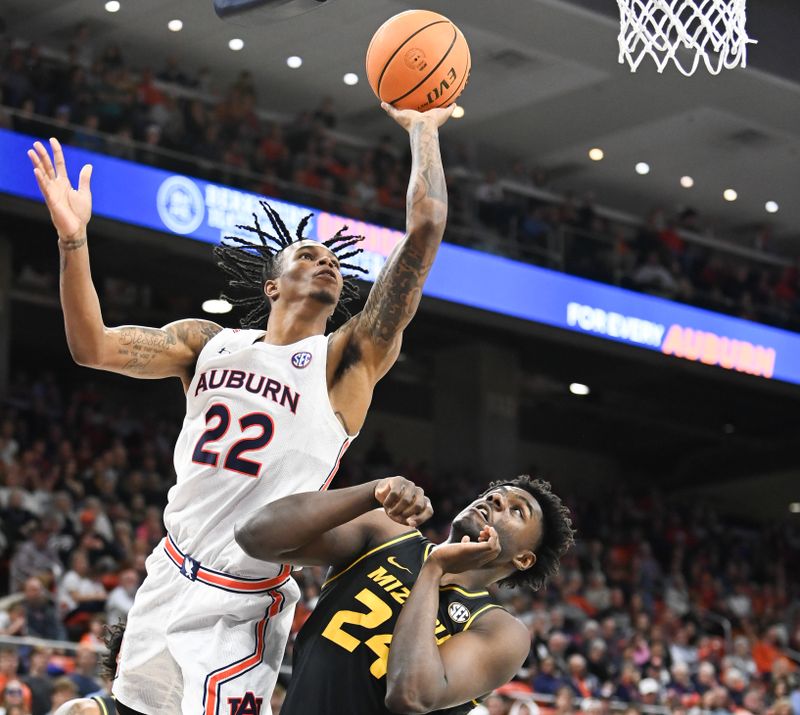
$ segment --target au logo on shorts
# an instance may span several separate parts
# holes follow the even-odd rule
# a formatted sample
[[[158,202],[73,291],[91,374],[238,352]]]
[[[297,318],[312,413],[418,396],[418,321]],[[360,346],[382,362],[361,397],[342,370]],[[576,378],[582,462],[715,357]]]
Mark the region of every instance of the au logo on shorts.
[[[243,697],[232,697],[228,698],[228,702],[230,709],[230,715],[260,715],[262,708],[263,698],[255,696],[253,692],[247,691]]]
[[[291,360],[292,364],[295,368],[302,369],[308,366],[312,359],[312,354],[308,352],[299,352],[292,355]]]
[[[471,614],[470,610],[465,606],[459,602],[452,602],[448,607],[448,614],[452,621],[456,623],[465,623],[469,618]]]

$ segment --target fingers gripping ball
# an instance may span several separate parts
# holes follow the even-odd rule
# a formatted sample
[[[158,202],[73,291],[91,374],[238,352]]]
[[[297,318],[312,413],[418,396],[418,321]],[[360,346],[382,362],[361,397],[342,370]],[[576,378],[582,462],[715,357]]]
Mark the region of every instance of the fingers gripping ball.
[[[399,109],[424,110],[451,105],[461,93],[466,85],[471,67],[469,47],[461,31],[447,18],[437,13],[424,10],[410,10],[398,14],[386,21],[375,33],[367,50],[366,67],[369,82],[377,97]]]

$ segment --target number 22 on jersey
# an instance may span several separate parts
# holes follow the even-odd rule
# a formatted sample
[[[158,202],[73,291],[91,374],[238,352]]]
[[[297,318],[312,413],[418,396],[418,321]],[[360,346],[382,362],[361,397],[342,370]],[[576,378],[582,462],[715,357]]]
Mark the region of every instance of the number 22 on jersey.
[[[261,462],[244,458],[243,454],[262,449],[268,445],[274,434],[274,422],[266,412],[252,412],[238,419],[239,430],[242,435],[251,429],[251,436],[241,438],[228,449],[222,462],[223,469],[250,477],[258,477],[262,466]],[[217,467],[221,456],[220,452],[214,449],[214,443],[222,439],[227,433],[232,420],[228,407],[220,402],[210,406],[204,416],[207,427],[196,444],[192,456],[192,462]]]

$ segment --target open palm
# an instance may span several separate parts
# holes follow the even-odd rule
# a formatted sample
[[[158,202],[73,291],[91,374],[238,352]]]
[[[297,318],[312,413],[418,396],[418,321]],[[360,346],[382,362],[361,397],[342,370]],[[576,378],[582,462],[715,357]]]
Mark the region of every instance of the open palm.
[[[68,177],[62,148],[57,140],[53,138],[50,142],[53,153],[53,162],[45,146],[40,142],[34,142],[34,149],[28,150],[28,155],[34,167],[34,174],[51,216],[52,221],[61,239],[72,239],[83,234],[91,217],[92,201],[90,186],[92,169],[91,165],[86,165],[81,169],[77,191],[72,187]]]

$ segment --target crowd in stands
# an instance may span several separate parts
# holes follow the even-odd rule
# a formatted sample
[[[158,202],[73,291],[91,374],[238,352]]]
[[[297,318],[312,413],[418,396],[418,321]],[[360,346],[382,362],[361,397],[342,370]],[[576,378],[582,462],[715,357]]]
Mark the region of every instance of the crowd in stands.
[[[796,524],[747,524],[722,518],[711,506],[673,502],[656,493],[632,494],[619,487],[598,501],[566,494],[579,535],[576,548],[563,559],[560,573],[543,592],[497,591],[504,604],[527,624],[531,638],[530,658],[514,682],[489,698],[482,707],[493,715],[525,712],[557,715],[625,708],[629,715],[660,705],[658,712],[680,715],[704,712],[719,715],[800,715],[800,530]],[[0,713],[23,715],[43,715],[71,696],[107,689],[110,683],[98,674],[97,652],[104,626],[125,618],[144,575],[144,560],[165,535],[161,514],[173,478],[172,449],[180,421],[146,410],[134,415],[118,400],[88,383],[67,391],[50,373],[33,380],[19,374],[0,408],[0,593],[8,594],[0,603]],[[400,463],[377,438],[360,461],[345,461],[337,481],[342,485],[402,472],[426,489],[436,507],[436,518],[422,529],[431,540],[442,540],[464,497],[483,490],[483,480],[431,474],[424,465]],[[316,567],[297,573],[303,596],[295,614],[294,634],[314,607],[325,574]],[[53,644],[13,646],[9,636],[74,641],[77,653],[65,652]]]
[[[45,51],[36,44],[6,41],[0,48],[0,125],[39,137],[54,135],[69,144],[202,177],[357,218],[403,228],[408,157],[403,141],[390,133],[370,147],[345,139],[355,137],[357,127],[342,127],[332,99],[324,97],[316,108],[287,119],[258,94],[252,73],[244,71],[226,87],[206,67],[190,73],[171,57],[157,70],[128,66],[118,45],[98,46],[87,25],[80,25],[67,48]],[[686,239],[686,232],[704,233],[708,228],[695,210],[685,209],[675,214],[655,208],[638,228],[609,220],[597,209],[593,197],[551,196],[527,190],[549,188],[546,173],[517,162],[500,174],[485,165],[468,146],[450,144],[442,134],[451,206],[447,240],[761,322],[800,329],[797,317],[800,298],[800,273],[796,266],[746,258]],[[773,247],[767,226],[756,234],[750,246],[768,256]]]

